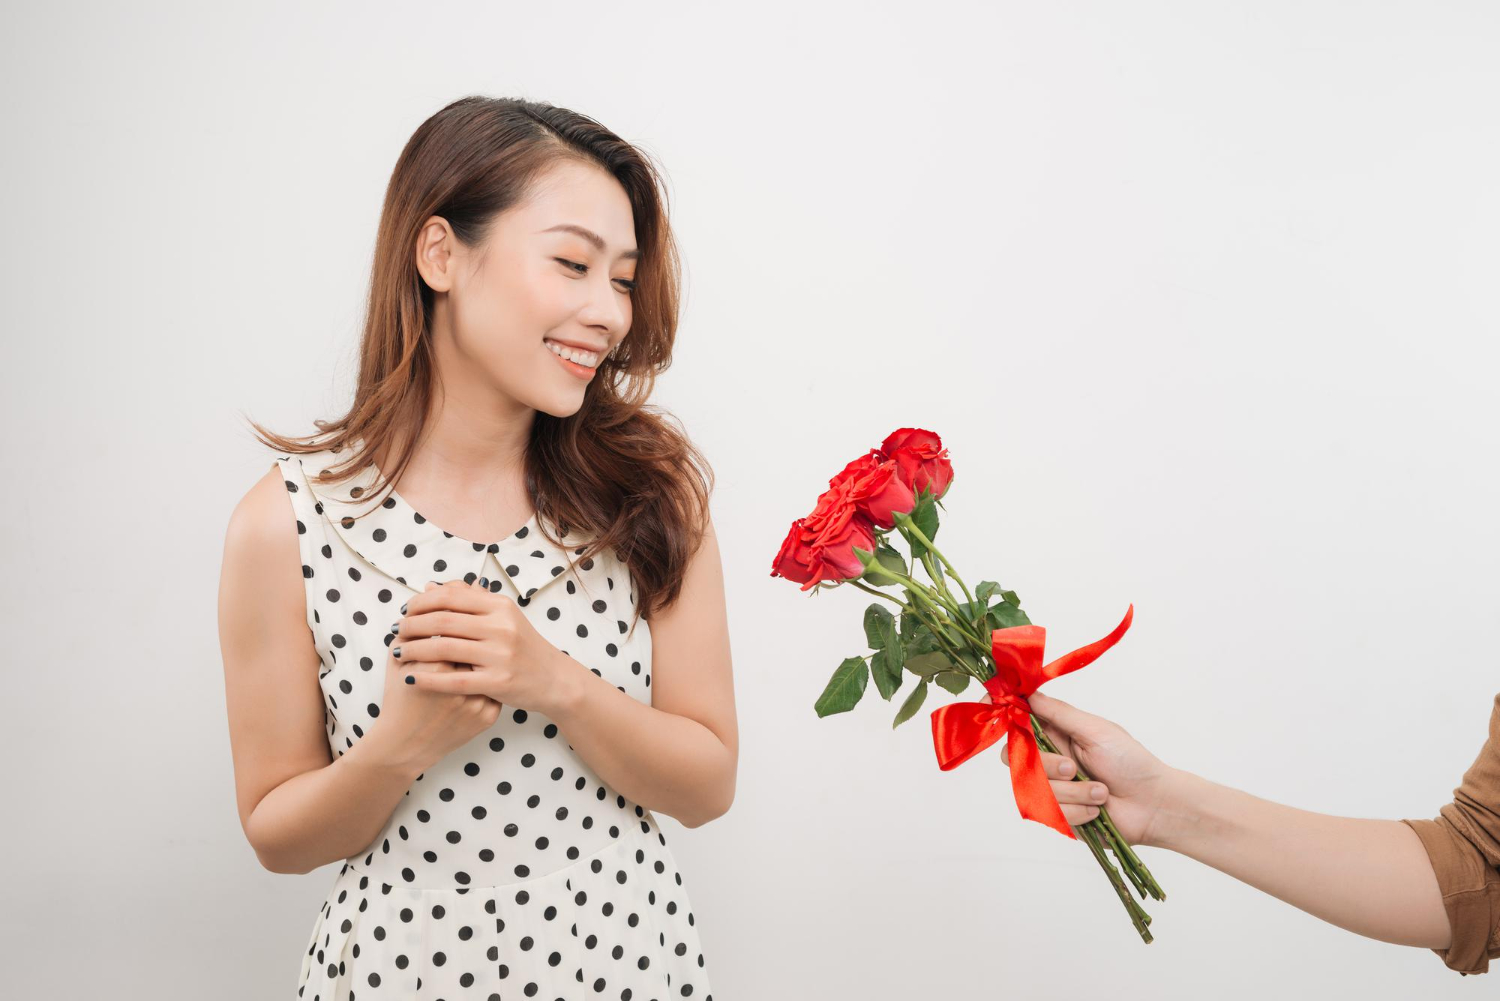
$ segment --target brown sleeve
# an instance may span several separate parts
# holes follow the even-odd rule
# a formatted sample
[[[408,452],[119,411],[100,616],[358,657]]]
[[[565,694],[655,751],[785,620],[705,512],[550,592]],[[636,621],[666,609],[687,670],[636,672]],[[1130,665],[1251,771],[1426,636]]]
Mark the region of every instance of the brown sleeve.
[[[1466,975],[1488,972],[1488,960],[1500,956],[1500,870],[1490,863],[1445,815],[1435,819],[1410,819],[1402,820],[1418,834],[1431,860],[1439,885],[1453,938],[1448,949],[1432,949],[1448,967]]]
[[[1455,790],[1453,801],[1441,807],[1439,818],[1402,820],[1418,834],[1433,865],[1452,932],[1450,947],[1432,950],[1451,968],[1463,974],[1488,972],[1488,959],[1500,957],[1500,694],[1496,694],[1487,741]]]

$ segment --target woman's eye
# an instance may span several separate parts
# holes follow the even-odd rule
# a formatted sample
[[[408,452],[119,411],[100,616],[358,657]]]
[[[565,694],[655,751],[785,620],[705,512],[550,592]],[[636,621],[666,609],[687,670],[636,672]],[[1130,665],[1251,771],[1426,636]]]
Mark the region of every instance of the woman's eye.
[[[553,259],[577,271],[575,272],[581,275],[587,273],[589,269],[587,265],[572,261],[564,258],[557,257]],[[637,282],[626,279],[615,279],[625,286],[625,291],[632,292],[637,289]]]

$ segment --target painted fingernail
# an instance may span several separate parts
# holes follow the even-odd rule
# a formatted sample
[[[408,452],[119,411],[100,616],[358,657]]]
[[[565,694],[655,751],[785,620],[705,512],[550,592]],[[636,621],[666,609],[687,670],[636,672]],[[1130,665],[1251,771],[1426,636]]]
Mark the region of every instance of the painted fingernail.
[[[488,578],[486,577],[481,577],[478,582],[481,587],[487,588],[489,583]]]
[[[409,685],[414,685],[414,675],[405,675],[405,683]]]
[[[407,607],[408,603],[403,603],[400,607],[401,614],[405,615],[407,612]]]
[[[399,659],[401,654],[401,646],[396,646],[392,648],[392,654],[394,658]]]
[[[1095,786],[1091,791],[1091,798],[1097,802],[1102,802],[1106,797],[1106,789],[1101,786]]]
[[[399,619],[390,626],[390,632],[394,634],[399,632],[400,624],[401,624]]]

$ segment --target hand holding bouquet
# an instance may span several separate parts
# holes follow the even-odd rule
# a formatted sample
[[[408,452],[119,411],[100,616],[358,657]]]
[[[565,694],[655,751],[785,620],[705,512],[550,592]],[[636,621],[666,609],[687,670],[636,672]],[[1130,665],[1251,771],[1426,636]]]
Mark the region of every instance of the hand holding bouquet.
[[[861,700],[872,677],[883,700],[892,700],[909,672],[917,679],[893,718],[894,728],[922,709],[932,684],[959,696],[977,679],[987,692],[984,702],[953,702],[931,712],[934,745],[940,769],[951,770],[1004,737],[1014,792],[1021,815],[1085,842],[1104,869],[1143,940],[1150,943],[1149,916],[1131,895],[1124,879],[1142,896],[1164,901],[1165,895],[1102,808],[1098,817],[1074,828],[1066,820],[1041,762],[1041,752],[1059,753],[1030,710],[1027,699],[1046,681],[1086,666],[1115,644],[1132,624],[1133,605],[1108,636],[1044,663],[1045,629],[1031,624],[1016,593],[984,580],[972,592],[945,555],[935,547],[940,501],[953,481],[953,467],[936,433],[903,427],[834,476],[809,515],[795,520],[773,563],[771,574],[800,583],[804,591],[850,584],[898,607],[894,614],[883,602],[872,603],[864,613],[865,636],[873,654],[847,658],[838,666],[814,707],[820,717],[850,710]],[[889,543],[893,531],[908,543],[909,559]],[[921,564],[930,583],[915,580],[916,565]],[[1111,865],[1106,850],[1113,853],[1126,879]],[[1091,781],[1080,767],[1072,780]]]

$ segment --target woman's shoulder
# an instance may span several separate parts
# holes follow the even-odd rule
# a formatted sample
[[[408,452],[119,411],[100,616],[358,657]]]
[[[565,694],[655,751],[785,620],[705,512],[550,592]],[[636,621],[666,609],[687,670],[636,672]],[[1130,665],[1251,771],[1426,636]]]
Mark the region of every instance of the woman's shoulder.
[[[289,563],[293,566],[299,565],[297,513],[287,496],[296,483],[287,479],[286,471],[279,457],[249,488],[232,510],[227,524],[224,551],[227,570],[231,562],[239,572],[263,571]]]

